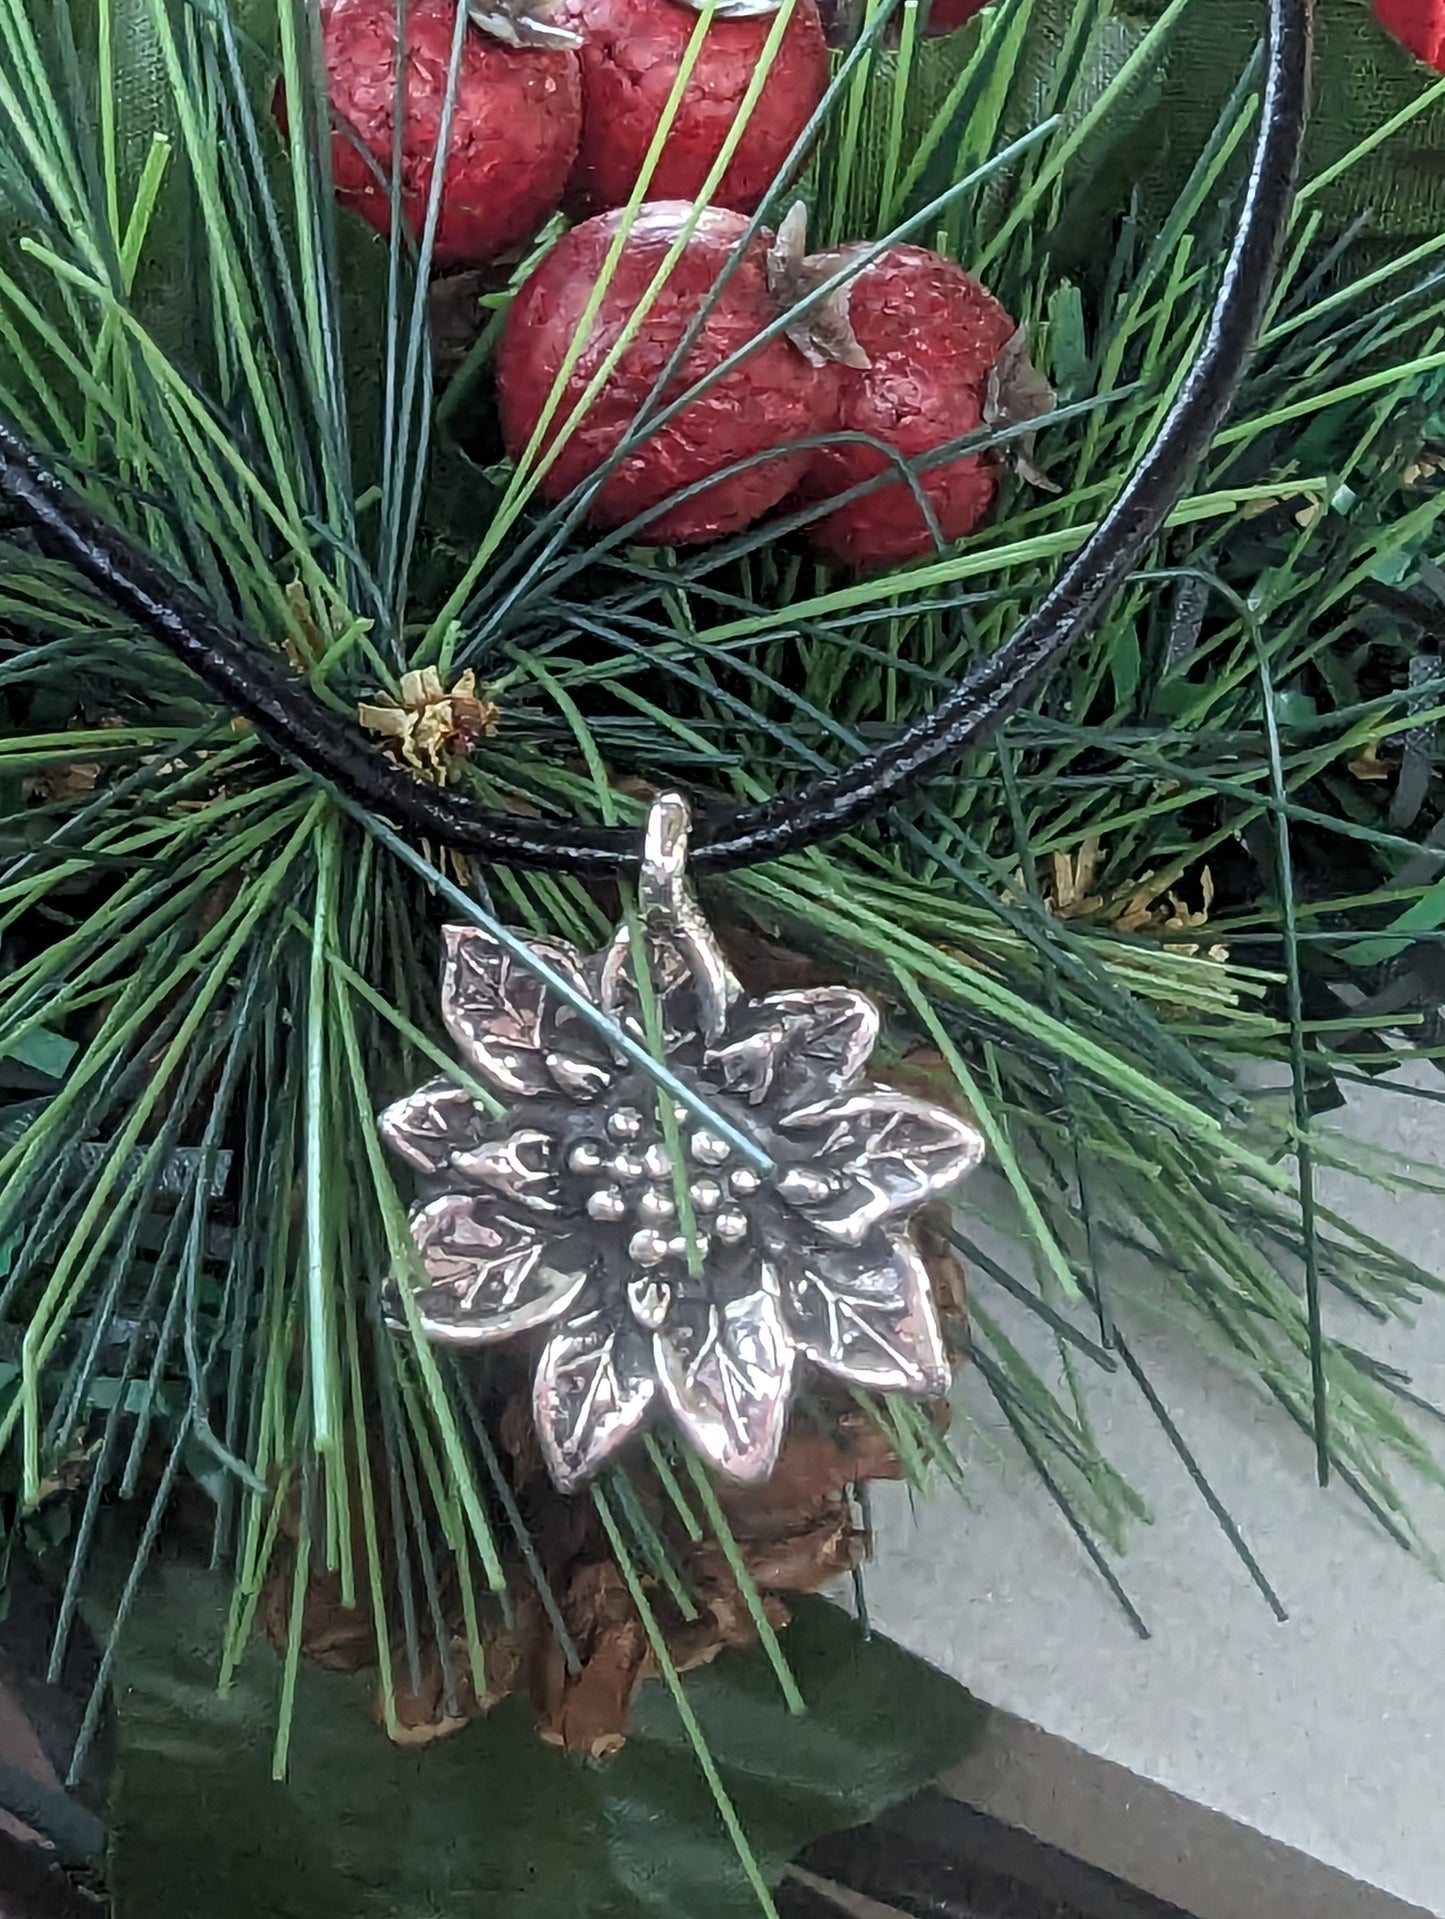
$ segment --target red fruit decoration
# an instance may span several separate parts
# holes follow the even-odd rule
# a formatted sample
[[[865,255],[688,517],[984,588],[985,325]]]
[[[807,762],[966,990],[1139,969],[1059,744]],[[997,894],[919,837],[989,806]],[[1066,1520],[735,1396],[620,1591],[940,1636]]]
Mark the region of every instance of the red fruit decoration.
[[[624,205],[634,189],[698,21],[699,0],[561,0],[556,17],[579,35],[584,94],[581,141],[567,196],[568,209],[580,217]],[[719,0],[647,190],[648,200],[696,199],[731,130],[778,11],[778,0]],[[815,0],[798,0],[736,149],[710,201],[749,214],[762,204],[780,167],[824,95],[829,79],[829,55]]]
[[[658,514],[645,528],[648,540],[670,544],[702,541],[743,528],[776,504],[800,482],[811,455],[793,443],[830,430],[837,410],[839,370],[825,348],[809,342],[812,356],[781,334],[758,346],[619,463],[590,506],[593,526],[617,527],[737,461],[780,450]],[[543,495],[555,502],[593,474],[612,456],[747,230],[747,220],[730,210],[706,207],[663,286],[542,481]],[[497,378],[502,433],[509,453],[517,459],[531,440],[623,217],[615,210],[572,229],[523,284],[509,312],[498,351]],[[669,202],[641,207],[579,355],[565,383],[545,441],[551,446],[651,286],[655,274],[692,212],[691,203]],[[751,240],[688,350],[668,395],[675,398],[748,344],[778,316],[768,279],[768,235]]]
[[[1445,0],[1374,0],[1374,12],[1380,23],[1420,59],[1440,71],[1445,71]]]
[[[867,435],[912,461],[988,425],[1016,424],[1047,411],[1054,397],[1023,355],[1023,335],[997,300],[953,262],[916,246],[891,247],[856,275],[843,291],[855,349],[840,377],[839,431]],[[806,535],[821,557],[835,565],[870,571],[933,552],[932,536],[911,487],[901,478],[877,487],[807,525]],[[996,495],[999,461],[982,452],[924,467],[916,476],[947,544],[973,531],[989,510]],[[824,502],[889,471],[893,463],[880,447],[854,441],[827,446],[814,455],[798,495],[802,504]],[[775,252],[774,288],[779,300],[790,305],[839,270],[856,248],[805,256],[801,207],[785,220]],[[1026,440],[1020,467],[1034,478]]]
[[[526,0],[491,0],[472,6],[464,42],[434,249],[438,267],[481,265],[527,242],[559,205],[581,133],[581,76],[573,35],[526,11]],[[351,130],[333,135],[332,164],[338,198],[384,234],[390,230],[390,198],[384,182],[391,172],[396,91],[397,0],[322,0],[323,50],[333,111]],[[410,0],[406,7],[405,114],[402,138],[402,206],[413,235],[421,234],[436,164],[456,18],[456,0]]]
[[[934,0],[928,12],[925,31],[930,35],[937,36],[948,34],[958,30],[981,12],[989,0]]]

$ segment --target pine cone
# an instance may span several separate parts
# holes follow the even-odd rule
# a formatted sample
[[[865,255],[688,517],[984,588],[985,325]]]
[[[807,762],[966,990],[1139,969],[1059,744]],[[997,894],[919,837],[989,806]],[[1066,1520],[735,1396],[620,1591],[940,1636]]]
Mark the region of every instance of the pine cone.
[[[417,1687],[400,1636],[391,1643],[393,1738],[420,1745],[458,1730],[512,1692],[526,1691],[545,1741],[598,1759],[623,1745],[634,1697],[641,1683],[659,1675],[655,1652],[591,1499],[557,1494],[543,1463],[532,1423],[526,1361],[501,1354],[490,1365],[486,1414],[504,1470],[577,1656],[572,1668],[522,1564],[508,1567],[515,1599],[512,1624],[505,1623],[494,1595],[479,1585],[473,1596],[485,1648],[485,1689],[479,1696],[473,1683],[455,1577],[439,1594],[448,1644],[424,1640]],[[869,1544],[852,1499],[858,1485],[902,1477],[901,1465],[879,1428],[849,1398],[822,1399],[794,1419],[773,1477],[759,1487],[718,1483],[716,1497],[774,1630],[787,1626],[786,1594],[816,1592],[860,1563]],[[645,1595],[674,1666],[684,1673],[757,1639],[756,1622],[722,1547],[713,1536],[694,1543],[651,1465],[641,1456],[628,1459],[629,1482],[693,1603],[695,1617],[685,1617],[661,1579],[638,1559]],[[344,1608],[337,1574],[313,1573],[302,1608],[301,1645],[305,1655],[332,1669],[359,1671],[377,1666],[375,1626],[366,1597],[371,1587],[359,1558],[352,1574],[358,1605]],[[297,1508],[292,1501],[260,1603],[263,1628],[279,1653],[286,1647],[291,1616]],[[963,1312],[963,1271],[936,1218],[922,1214],[916,1228],[946,1323],[957,1327]],[[382,1550],[389,1620],[401,1619],[398,1556],[384,1532]],[[385,1723],[378,1683],[375,1715]],[[948,1407],[939,1405],[934,1416],[944,1426]]]

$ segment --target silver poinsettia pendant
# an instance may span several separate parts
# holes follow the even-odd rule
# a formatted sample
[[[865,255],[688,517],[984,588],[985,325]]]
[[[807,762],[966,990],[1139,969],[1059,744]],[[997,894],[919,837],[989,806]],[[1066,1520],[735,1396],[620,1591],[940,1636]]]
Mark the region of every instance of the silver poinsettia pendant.
[[[409,1218],[424,1278],[412,1277],[415,1316],[428,1339],[465,1348],[532,1336],[539,1345],[532,1402],[541,1446],[557,1487],[574,1490],[650,1418],[666,1412],[713,1467],[741,1483],[766,1479],[778,1457],[794,1387],[805,1364],[858,1387],[937,1395],[951,1377],[926,1267],[908,1231],[908,1218],[982,1159],[983,1139],[957,1115],[866,1080],[880,1017],[867,996],[841,986],[746,996],[699,908],[686,874],[687,807],[670,793],[654,802],[647,824],[637,914],[597,956],[554,942],[530,942],[529,951],[573,990],[564,998],[478,928],[447,928],[443,1018],[467,1065],[509,1105],[504,1120],[450,1081],[436,1080],[386,1109],[380,1123],[387,1143],[423,1177],[423,1194]],[[637,1057],[650,1029],[674,1083],[664,1092]],[[578,1010],[585,1000],[635,1042],[620,1052]]]

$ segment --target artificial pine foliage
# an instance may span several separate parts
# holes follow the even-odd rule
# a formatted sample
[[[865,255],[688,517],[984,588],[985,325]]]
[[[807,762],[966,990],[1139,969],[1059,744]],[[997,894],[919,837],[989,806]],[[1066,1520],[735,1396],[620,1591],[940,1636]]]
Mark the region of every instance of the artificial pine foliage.
[[[114,1883],[121,1915],[198,1910],[142,1866],[181,1728],[219,1796],[244,1774],[257,1822],[296,1802],[256,1794],[254,1743],[314,1785],[351,1750],[377,1790],[469,1820],[508,1752],[536,1788],[476,1833],[474,1860],[499,1913],[539,1909],[515,1858],[548,1845],[570,1794],[584,1842],[547,1886],[543,1910],[724,1912],[762,1906],[791,1844],[910,1785],[967,1741],[974,1719],[953,1699],[910,1757],[897,1732],[928,1685],[887,1668],[899,1720],[879,1729],[840,1698],[843,1661],[888,1662],[807,1602],[787,1632],[785,1594],[861,1567],[868,1477],[963,1484],[941,1416],[869,1393],[803,1405],[774,1501],[735,1499],[661,1433],[570,1502],[539,1475],[509,1364],[466,1365],[386,1328],[381,1285],[407,1262],[406,1199],[373,1116],[426,1073],[458,1074],[436,1016],[440,927],[451,918],[598,945],[625,897],[416,844],[285,761],[0,507],[0,1098],[0,1420],[8,1558],[52,1579],[52,1673],[94,1622],[71,1757],[82,1772],[117,1675],[129,1685]],[[389,240],[334,202],[324,40],[305,0],[0,0],[0,410],[88,499],[417,775],[544,818],[634,824],[665,784],[724,805],[791,793],[923,713],[1037,603],[1139,459],[1200,343],[1257,119],[1256,8],[1243,0],[999,0],[956,33],[927,37],[917,7],[870,5],[765,221],[805,201],[815,246],[910,241],[961,263],[1018,322],[1054,401],[1043,417],[991,423],[950,451],[991,462],[993,517],[897,571],[831,572],[812,558],[801,500],[703,545],[649,544],[648,516],[590,528],[586,488],[552,499],[544,439],[504,450],[492,371],[509,304],[561,221],[470,279],[433,278],[439,202],[417,212],[391,187]],[[855,981],[883,1005],[890,1075],[970,1114],[989,1142],[992,1176],[929,1228],[960,1375],[958,1403],[992,1395],[1104,1577],[1140,1504],[1088,1424],[1089,1369],[1137,1366],[1129,1326],[1159,1308],[1299,1428],[1301,1468],[1339,1479],[1392,1535],[1415,1547],[1408,1482],[1441,1477],[1410,1384],[1332,1328],[1341,1301],[1384,1320],[1439,1283],[1327,1210],[1314,1179],[1341,1149],[1311,1124],[1354,1083],[1440,1052],[1440,511],[1440,90],[1356,0],[1323,0],[1318,122],[1280,289],[1232,418],[1160,543],[1063,670],[1000,735],[872,828],[709,884],[704,901],[750,986]],[[357,1860],[353,1805],[321,1800],[306,1910],[338,1910]],[[1066,1398],[1030,1369],[990,1311],[998,1288],[1040,1314],[1069,1362]],[[759,1728],[807,1807],[776,1828],[756,1787]],[[396,1909],[426,1911],[429,1826],[396,1845]],[[597,1755],[636,1731],[612,1787],[541,1749],[535,1729]],[[876,1741],[866,1795],[844,1795],[830,1709],[850,1752]],[[648,1799],[680,1740],[698,1769],[677,1798]],[[1249,1100],[1240,1079],[1263,1065],[1285,1092]],[[1016,1257],[1000,1265],[978,1222],[1006,1225]],[[1265,1582],[1224,1508],[1206,1492],[1250,1575]]]

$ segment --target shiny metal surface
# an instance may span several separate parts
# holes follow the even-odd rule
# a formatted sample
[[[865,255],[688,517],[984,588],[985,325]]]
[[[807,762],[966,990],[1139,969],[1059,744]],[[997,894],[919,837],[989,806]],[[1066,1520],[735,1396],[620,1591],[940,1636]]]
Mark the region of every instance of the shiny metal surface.
[[[639,1031],[654,1008],[669,1068],[731,1128],[752,1137],[777,1167],[771,1179],[740,1165],[729,1141],[659,1095],[644,1074],[479,929],[447,929],[442,1016],[469,1069],[509,1105],[503,1120],[447,1081],[434,1081],[388,1108],[379,1121],[386,1142],[424,1178],[410,1223],[419,1265],[403,1275],[420,1332],[435,1342],[482,1345],[530,1335],[539,1345],[533,1407],[549,1472],[564,1491],[579,1486],[661,1407],[716,1470],[744,1483],[766,1478],[776,1462],[800,1365],[867,1387],[931,1394],[947,1389],[949,1370],[925,1267],[906,1229],[910,1214],[954,1187],[983,1157],[981,1136],[955,1114],[868,1082],[864,1074],[879,1033],[879,1012],[865,996],[840,986],[745,996],[700,908],[686,875],[687,812],[680,798],[665,794],[652,807],[637,912],[598,956],[538,941],[547,963],[621,1023]],[[411,1322],[403,1301],[392,1322]]]
[[[470,22],[480,31],[504,44],[518,48],[576,48],[582,44],[581,37],[573,31],[552,21],[545,6],[533,4],[533,0],[469,0],[467,11]]]

